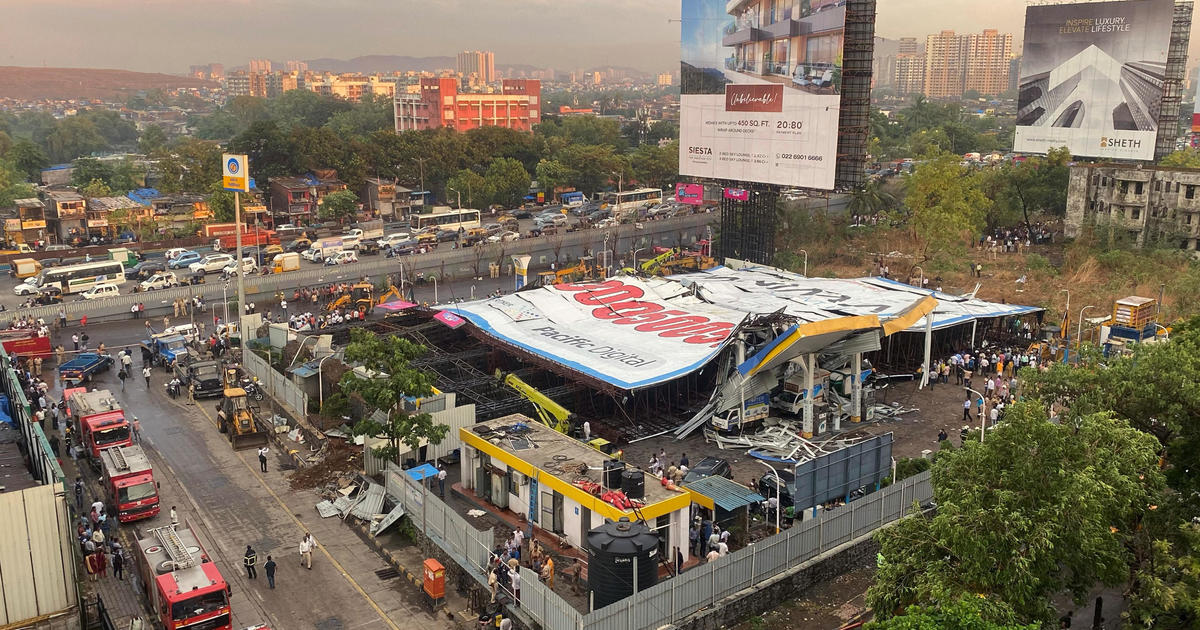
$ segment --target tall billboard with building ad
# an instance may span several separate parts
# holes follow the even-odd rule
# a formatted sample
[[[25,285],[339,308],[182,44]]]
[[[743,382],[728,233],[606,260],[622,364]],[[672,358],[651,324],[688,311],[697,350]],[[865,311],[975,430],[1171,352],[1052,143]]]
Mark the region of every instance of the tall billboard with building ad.
[[[846,0],[682,0],[680,173],[690,176],[824,189],[833,189],[836,166]]]
[[[1173,18],[1173,0],[1130,0],[1122,1],[1027,7],[1015,143],[1017,152],[1044,153],[1053,147],[1067,146],[1073,155],[1109,159],[1153,160]]]

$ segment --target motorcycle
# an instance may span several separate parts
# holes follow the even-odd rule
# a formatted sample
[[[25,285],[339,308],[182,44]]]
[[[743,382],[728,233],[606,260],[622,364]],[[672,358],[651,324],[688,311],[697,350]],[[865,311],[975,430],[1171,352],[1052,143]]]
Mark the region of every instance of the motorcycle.
[[[243,389],[249,397],[256,401],[262,401],[265,395],[258,383],[258,378],[242,377],[241,384]]]

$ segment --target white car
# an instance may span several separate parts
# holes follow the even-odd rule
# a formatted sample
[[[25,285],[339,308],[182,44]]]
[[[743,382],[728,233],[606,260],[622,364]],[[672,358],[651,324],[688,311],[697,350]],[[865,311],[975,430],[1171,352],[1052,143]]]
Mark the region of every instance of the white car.
[[[352,250],[343,250],[325,259],[324,264],[327,265],[336,265],[354,263],[358,262],[357,253]]]
[[[14,294],[18,296],[26,296],[38,293],[39,288],[36,284],[37,280],[36,276],[26,279],[22,282],[15,285],[13,289]]]
[[[535,227],[540,229],[550,225],[561,227],[567,225],[567,219],[565,215],[559,214],[554,214],[552,215],[539,215],[535,220]]]
[[[486,239],[490,243],[509,242],[517,240],[520,238],[520,233],[515,231],[507,230],[490,236]]]
[[[596,223],[596,228],[607,228],[615,226],[619,224],[618,220],[614,218],[610,217],[601,220]]]
[[[410,239],[410,235],[407,233],[398,233],[390,234],[378,240],[377,243],[381,249],[385,250],[391,248],[394,244],[406,241]]]
[[[163,331],[162,335],[170,336],[175,335],[183,336],[186,343],[192,343],[199,333],[198,329],[194,324],[186,323],[168,327]]]
[[[81,293],[81,299],[88,300],[109,297],[120,296],[119,287],[115,284],[103,283],[95,285],[91,288]]]
[[[145,291],[169,288],[178,285],[177,276],[171,272],[160,272],[156,273],[146,280],[140,283],[140,290]]]
[[[165,255],[167,260],[171,260],[177,257],[184,252],[189,251],[188,248],[174,248],[167,250]]]
[[[200,261],[189,265],[189,270],[194,273],[198,272],[213,273],[221,271],[228,265],[232,265],[234,261],[234,257],[228,254],[209,254]]]
[[[250,275],[258,272],[258,265],[254,258],[247,257],[243,257],[242,262],[242,271],[244,275]],[[232,261],[222,269],[222,274],[226,277],[231,277],[236,275],[237,270],[235,265]]]

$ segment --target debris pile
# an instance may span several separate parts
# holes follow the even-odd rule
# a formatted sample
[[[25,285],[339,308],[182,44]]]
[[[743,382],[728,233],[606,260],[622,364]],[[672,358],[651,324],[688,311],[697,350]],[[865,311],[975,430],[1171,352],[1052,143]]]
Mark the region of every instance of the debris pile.
[[[290,488],[295,489],[314,489],[337,483],[340,478],[348,474],[355,474],[362,469],[362,448],[333,439],[329,444],[324,457],[308,466],[298,469],[289,476]]]

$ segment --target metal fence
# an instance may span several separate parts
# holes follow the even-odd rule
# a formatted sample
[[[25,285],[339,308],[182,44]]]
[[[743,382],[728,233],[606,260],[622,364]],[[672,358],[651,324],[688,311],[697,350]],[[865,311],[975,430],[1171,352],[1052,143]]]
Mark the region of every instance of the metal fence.
[[[20,386],[16,371],[16,362],[0,347],[0,370],[3,370],[2,387],[9,399],[12,416],[24,439],[24,447],[29,457],[31,473],[41,484],[65,484],[65,476],[53,452],[50,444],[41,426],[33,421],[31,406]],[[66,485],[61,485],[59,489],[64,489]]]
[[[494,532],[490,529],[480,531],[442,501],[424,484],[410,477],[399,467],[389,462],[384,475],[386,493],[404,506],[405,514],[417,529],[421,531],[438,545],[457,563],[482,584],[486,584],[485,573],[494,540]]]
[[[521,608],[536,618],[544,630],[637,630],[673,624],[742,591],[756,587],[842,545],[861,538],[885,525],[909,514],[915,502],[926,506],[933,497],[930,473],[926,471],[793,527],[717,560],[691,569],[677,577],[657,584],[609,606],[583,615],[539,581],[533,572],[523,568]]]
[[[308,413],[308,395],[285,375],[277,371],[265,360],[253,352],[245,352],[243,356],[244,366],[253,376],[257,377],[267,393],[277,401],[283,405],[297,418],[306,418]]]

